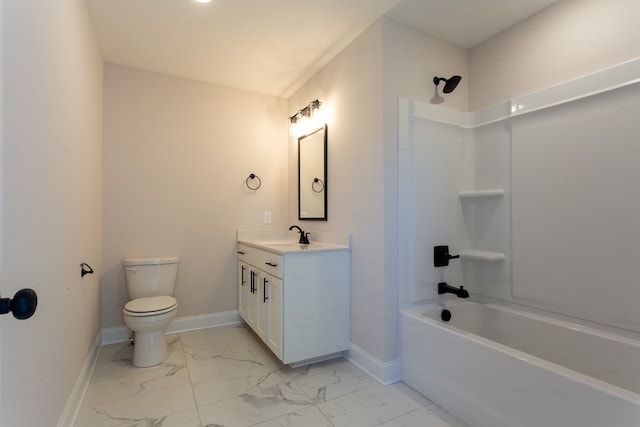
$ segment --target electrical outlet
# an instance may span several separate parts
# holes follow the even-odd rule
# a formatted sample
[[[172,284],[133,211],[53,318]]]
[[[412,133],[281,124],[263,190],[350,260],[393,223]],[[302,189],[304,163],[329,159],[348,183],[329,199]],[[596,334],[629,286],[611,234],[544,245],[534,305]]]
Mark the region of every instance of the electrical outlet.
[[[264,214],[264,223],[266,224],[270,224],[272,221],[272,217],[271,212],[267,211],[265,211]]]

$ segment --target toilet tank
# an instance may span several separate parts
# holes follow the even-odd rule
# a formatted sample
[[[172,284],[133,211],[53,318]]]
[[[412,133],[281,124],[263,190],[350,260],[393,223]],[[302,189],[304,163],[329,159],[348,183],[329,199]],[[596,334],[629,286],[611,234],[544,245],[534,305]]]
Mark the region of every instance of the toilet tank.
[[[143,258],[125,258],[123,262],[125,271],[125,276],[129,297],[132,299],[155,296],[174,296],[177,278],[179,257],[145,257]]]

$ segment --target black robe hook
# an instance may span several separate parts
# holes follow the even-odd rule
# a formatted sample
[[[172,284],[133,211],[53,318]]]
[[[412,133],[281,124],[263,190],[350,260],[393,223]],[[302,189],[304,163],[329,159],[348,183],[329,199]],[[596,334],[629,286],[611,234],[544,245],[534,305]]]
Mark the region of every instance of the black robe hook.
[[[93,274],[94,272],[94,271],[89,265],[85,263],[81,263],[80,265],[81,269],[81,277],[83,277],[87,274]]]

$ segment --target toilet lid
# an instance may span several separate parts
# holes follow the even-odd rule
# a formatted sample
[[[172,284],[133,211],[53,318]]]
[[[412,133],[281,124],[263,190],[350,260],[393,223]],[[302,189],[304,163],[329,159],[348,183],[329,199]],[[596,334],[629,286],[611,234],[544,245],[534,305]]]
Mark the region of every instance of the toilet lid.
[[[130,301],[126,304],[124,309],[131,315],[145,316],[162,314],[171,311],[177,306],[177,302],[175,298],[170,296],[156,296],[152,297],[147,297],[135,299]]]

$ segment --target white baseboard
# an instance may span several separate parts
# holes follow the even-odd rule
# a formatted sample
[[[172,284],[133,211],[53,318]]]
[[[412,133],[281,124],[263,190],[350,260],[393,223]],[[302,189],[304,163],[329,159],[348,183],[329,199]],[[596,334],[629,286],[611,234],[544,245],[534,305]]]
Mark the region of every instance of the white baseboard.
[[[167,330],[168,334],[185,332],[213,327],[240,323],[241,319],[236,309],[230,311],[193,316],[177,318],[172,321]],[[102,331],[102,345],[114,344],[115,343],[125,342],[129,339],[130,331],[126,326],[117,326],[119,327],[104,328]]]
[[[399,358],[385,362],[381,361],[363,349],[352,343],[351,342],[350,349],[344,355],[344,357],[354,364],[367,372],[375,378],[379,382],[384,385],[388,385],[396,382],[401,381],[401,361]]]
[[[100,352],[102,339],[100,331],[96,336],[92,344],[89,352],[70,396],[64,409],[57,423],[57,427],[68,427],[74,425],[88,386],[97,360]]]

